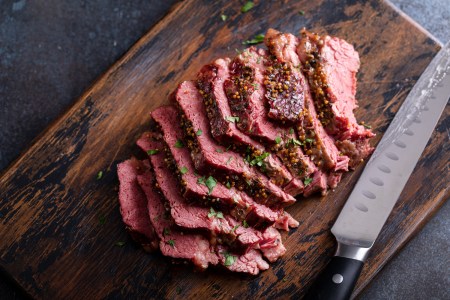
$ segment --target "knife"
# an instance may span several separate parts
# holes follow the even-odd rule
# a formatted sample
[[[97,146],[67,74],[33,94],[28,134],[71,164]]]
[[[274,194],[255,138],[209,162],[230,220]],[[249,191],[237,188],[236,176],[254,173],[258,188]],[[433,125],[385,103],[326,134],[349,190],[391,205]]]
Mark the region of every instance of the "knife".
[[[403,103],[371,157],[331,230],[337,241],[337,249],[335,255],[313,284],[304,299],[331,299],[336,300],[349,299],[370,250],[394,206],[423,151],[450,97],[450,41],[440,50],[423,73]]]

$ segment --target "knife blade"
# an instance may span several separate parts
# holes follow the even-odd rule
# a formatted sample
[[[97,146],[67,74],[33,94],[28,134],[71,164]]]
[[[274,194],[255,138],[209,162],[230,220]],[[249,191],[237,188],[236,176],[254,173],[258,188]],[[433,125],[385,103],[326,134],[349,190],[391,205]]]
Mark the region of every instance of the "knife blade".
[[[393,208],[423,151],[450,97],[450,42],[448,42],[433,59],[421,76],[403,103],[368,162],[331,230],[337,241],[337,249],[335,255],[307,293],[305,299],[349,299],[370,249],[374,243]]]

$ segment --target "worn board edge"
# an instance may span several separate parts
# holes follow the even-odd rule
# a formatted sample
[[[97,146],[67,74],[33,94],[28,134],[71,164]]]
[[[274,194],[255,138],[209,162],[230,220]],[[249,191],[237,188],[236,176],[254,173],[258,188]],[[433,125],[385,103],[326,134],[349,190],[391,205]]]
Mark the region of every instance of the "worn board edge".
[[[77,112],[80,107],[82,107],[94,89],[101,88],[116,71],[133,58],[140,48],[160,32],[164,25],[172,20],[180,10],[187,6],[189,2],[194,0],[178,2],[172,6],[167,14],[162,18],[153,26],[132,46],[126,52],[126,53],[92,83],[82,95],[57,118],[39,134],[36,138],[31,141],[30,146],[23,151],[7,168],[0,172],[0,183],[8,180],[7,179],[22,162],[25,158],[38,150],[41,144],[42,140],[44,140],[60,127],[66,119]],[[368,280],[358,286],[352,296],[356,297],[369,286],[371,281],[396,254],[401,251],[406,244],[419,232],[449,198],[449,194],[448,189],[443,191],[432,201],[433,205],[414,226],[409,227],[408,231],[403,237],[403,239],[397,241],[390,252],[386,255],[386,259],[378,266],[370,276]],[[434,41],[438,46],[442,47],[442,43],[437,38],[388,0],[383,0],[387,5],[413,26]],[[0,266],[1,271],[10,277],[16,285],[21,288],[29,295],[32,295],[26,291],[15,278]]]

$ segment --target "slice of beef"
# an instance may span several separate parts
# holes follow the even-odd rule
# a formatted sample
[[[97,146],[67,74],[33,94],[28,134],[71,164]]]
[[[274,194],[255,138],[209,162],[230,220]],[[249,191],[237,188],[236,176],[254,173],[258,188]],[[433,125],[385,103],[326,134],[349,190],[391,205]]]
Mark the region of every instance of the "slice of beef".
[[[117,167],[118,176],[120,184],[119,187],[119,194],[120,212],[127,229],[130,233],[134,240],[141,244],[146,251],[157,250],[159,242],[158,237],[150,221],[147,209],[147,200],[137,181],[137,177],[144,169],[143,163],[134,158],[120,163]]]
[[[214,247],[210,245],[210,241],[200,234],[183,232],[181,228],[177,226],[164,206],[165,199],[158,193],[155,187],[155,182],[153,173],[147,168],[145,172],[137,177],[138,182],[145,193],[148,203],[147,212],[152,225],[161,241],[159,246],[163,255],[175,258],[191,260],[195,266],[201,269],[205,269],[210,265],[217,265],[219,262],[219,257],[216,253]]]
[[[363,126],[358,124],[354,115],[353,110],[357,107],[356,92],[356,74],[360,66],[359,55],[350,44],[343,40],[335,37],[325,36],[321,36],[302,30],[300,43],[298,44],[297,51],[302,61],[304,72],[308,78],[319,115],[319,118],[329,133],[341,140],[351,140],[370,137],[374,135],[371,131]]]
[[[232,150],[239,153],[248,159],[256,167],[270,178],[276,184],[283,187],[293,179],[288,170],[284,167],[276,156],[266,151],[263,145],[257,142],[239,130],[236,125],[240,123],[240,119],[232,114],[225,92],[224,83],[229,80],[230,76],[229,65],[230,61],[227,57],[226,59],[218,59],[202,68],[197,77],[197,87],[203,99],[210,125],[212,135],[217,140],[223,144],[230,145]]]
[[[256,230],[245,223],[240,223],[234,218],[219,211],[202,207],[191,205],[181,195],[177,180],[173,173],[167,166],[163,153],[158,153],[150,156],[151,161],[158,185],[162,193],[170,205],[170,212],[177,225],[185,228],[196,229],[202,229],[209,233],[214,243],[231,245],[235,247],[244,247],[244,249],[258,248],[262,245],[273,243],[275,248],[274,240],[278,237],[268,233],[269,228],[262,231]]]
[[[292,127],[284,127],[269,121],[265,107],[266,84],[269,84],[268,77],[264,78],[270,59],[266,51],[262,49],[257,49],[253,47],[246,49],[233,60],[231,64],[231,77],[224,84],[231,110],[236,115],[240,117],[240,122],[236,124],[239,128],[248,134],[259,138],[269,144],[272,150],[277,154],[296,180],[291,181],[289,185],[283,189],[291,194],[300,194],[303,190],[303,180],[313,173],[318,170],[308,157],[304,155],[300,146],[294,142],[297,138]]]
[[[320,120],[329,134],[333,135],[340,142],[336,143],[341,152],[351,158],[349,166],[354,167],[362,160],[369,156],[373,150],[367,139],[374,136],[371,130],[357,123],[353,110],[357,108],[356,91],[356,74],[360,65],[358,54],[350,44],[339,38],[327,36],[321,36],[303,30],[297,50],[302,62],[304,73],[307,77],[310,85],[318,115]]]
[[[218,144],[214,140],[211,134],[204,106],[201,100],[201,96],[196,88],[194,83],[190,81],[186,81],[179,85],[174,98],[180,109],[181,115],[182,125],[184,129],[188,147],[190,148],[192,157],[196,168],[206,173],[215,172],[215,177],[219,179],[224,185],[229,182],[240,190],[244,190],[258,202],[270,206],[285,206],[295,202],[295,198],[287,194],[279,187],[270,181],[262,174],[250,166],[241,156]],[[201,136],[194,133],[201,129]]]
[[[276,144],[277,139],[282,136],[288,134],[288,128],[284,128],[269,121],[264,102],[265,93],[264,80],[264,75],[266,68],[267,52],[262,49],[258,49],[254,47],[247,48],[235,58],[233,60],[230,65],[230,78],[224,81],[224,85],[232,115],[239,117],[239,122],[235,123],[239,129],[249,135],[263,140],[271,144]]]
[[[292,74],[295,74],[298,81],[298,88],[295,92],[303,94],[305,107],[302,113],[303,117],[297,124],[297,130],[305,152],[318,167],[325,171],[347,171],[348,167],[348,157],[341,155],[334,143],[334,139],[327,134],[318,118],[317,114],[306,79],[300,71],[298,67],[300,60],[296,52],[298,44],[298,39],[291,34],[281,33],[273,29],[269,29],[266,35],[265,41],[267,46],[277,61],[287,64]]]
[[[251,250],[242,255],[235,255],[231,253],[225,247],[217,246],[218,250],[220,261],[225,267],[231,271],[236,272],[243,272],[255,275],[259,274],[260,271],[266,270],[269,268],[269,264],[263,259],[260,252],[254,249]]]

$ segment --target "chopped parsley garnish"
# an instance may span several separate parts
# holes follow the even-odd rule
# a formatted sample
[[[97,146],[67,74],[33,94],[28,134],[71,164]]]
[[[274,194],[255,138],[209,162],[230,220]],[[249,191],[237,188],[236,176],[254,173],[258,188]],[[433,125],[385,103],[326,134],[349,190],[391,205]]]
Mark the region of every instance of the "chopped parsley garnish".
[[[253,37],[255,38],[248,40],[245,41],[241,44],[248,45],[253,45],[258,44],[263,42],[264,40],[265,35],[263,34],[259,34],[255,36]]]
[[[294,129],[292,128],[290,128],[289,133],[292,134],[294,133]]]
[[[230,156],[227,161],[226,164],[229,165],[229,163],[234,159],[232,158],[234,157]]]
[[[168,235],[172,234],[171,233],[170,229],[166,228],[164,228],[163,233],[164,236]]]
[[[205,185],[205,177],[203,176],[204,177],[200,177],[197,179],[197,183],[199,184],[201,184]]]
[[[242,224],[244,228],[249,228],[249,226],[246,220],[243,220]]]
[[[231,189],[231,185],[230,182],[227,181],[225,185],[228,189]]]
[[[216,151],[218,153],[222,153],[225,152],[221,149],[217,148]]]
[[[215,217],[221,219],[225,218],[223,217],[223,213],[219,211],[216,212],[211,206],[210,211],[207,216],[209,217],[207,218],[211,218]]]
[[[305,141],[310,144],[312,144],[314,141],[314,139],[308,138],[306,138]]]
[[[188,172],[188,168],[184,166],[180,169],[180,173],[182,174],[186,174]]]
[[[126,244],[124,241],[119,241],[115,243],[115,246],[122,247]]]
[[[104,225],[106,222],[106,217],[104,216],[99,216],[98,220],[100,225]]]
[[[217,183],[217,181],[211,176],[210,176],[206,179],[205,184],[208,188],[209,192],[210,195],[216,185]]]
[[[224,21],[224,23],[227,19],[227,15],[223,14],[221,16],[222,21]]]
[[[304,179],[304,185],[307,186],[310,184],[311,184],[311,183],[313,179],[308,177]]]
[[[225,150],[226,153],[232,146],[233,145],[231,145],[227,146],[227,148]]]
[[[228,116],[227,115],[226,120],[232,123],[240,122],[239,121],[239,117],[233,116]]]
[[[177,140],[175,144],[173,145],[177,148],[183,148],[184,146],[182,141],[181,140]]]
[[[302,9],[300,12],[299,10],[299,15],[304,15],[305,13]]]
[[[254,3],[251,1],[249,1],[245,3],[241,8],[241,12],[244,13],[248,12],[248,11],[254,7]]]
[[[96,179],[99,180],[103,177],[103,171],[99,171],[97,175]]]
[[[226,266],[230,266],[234,264],[236,260],[236,256],[234,256],[228,253],[224,252],[225,261],[224,265]]]
[[[169,244],[173,249],[175,245],[175,241],[174,240],[170,240],[165,243]]]
[[[240,227],[240,225],[235,225],[231,231],[233,234],[236,230],[236,229]]]
[[[199,129],[196,133],[197,136],[201,136],[202,134],[202,130]]]
[[[302,142],[296,139],[292,138],[290,139],[289,139],[288,143],[293,145],[302,146],[303,144]]]
[[[151,149],[147,151],[147,154],[150,155],[154,155],[158,153],[160,151],[157,149]]]
[[[373,126],[364,123],[360,124],[367,129],[371,129],[372,127]]]
[[[264,152],[262,155],[258,156],[257,156],[252,160],[248,163],[252,166],[254,166],[256,165],[260,167],[264,165],[264,159],[268,157],[271,154],[267,152]]]
[[[276,137],[275,140],[276,144],[280,144],[281,142],[281,137]]]

